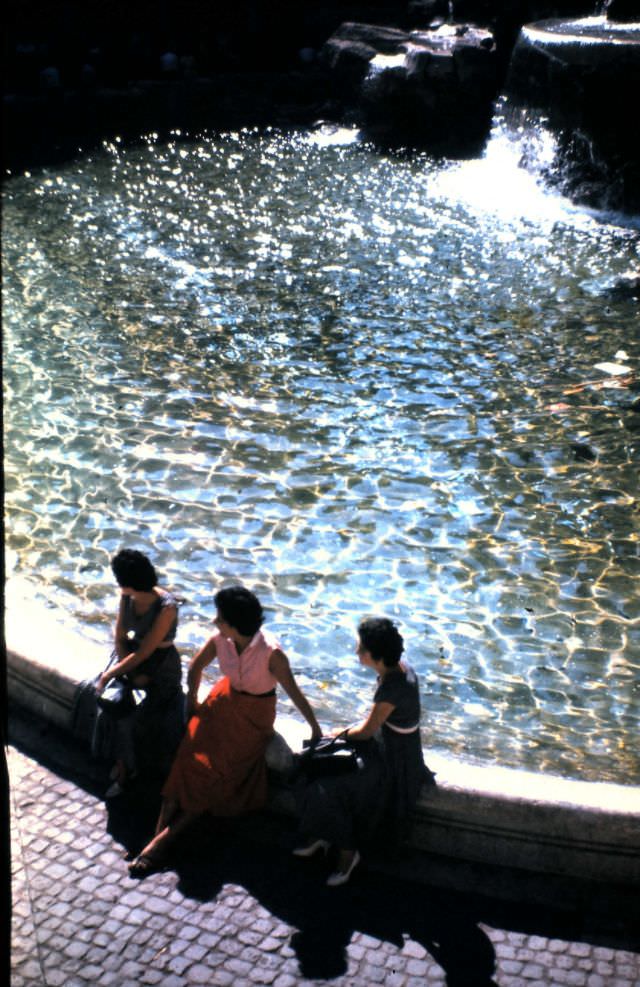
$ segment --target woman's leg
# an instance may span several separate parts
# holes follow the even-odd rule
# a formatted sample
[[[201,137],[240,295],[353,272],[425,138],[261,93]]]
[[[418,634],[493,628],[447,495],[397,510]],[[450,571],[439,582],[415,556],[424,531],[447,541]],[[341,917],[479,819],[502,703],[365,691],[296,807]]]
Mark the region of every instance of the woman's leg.
[[[133,748],[132,730],[133,716],[128,716],[122,719],[113,720],[111,724],[112,750],[112,755],[114,762],[109,775],[111,783],[105,794],[105,798],[109,799],[121,794],[127,782],[135,772],[135,758]]]
[[[314,844],[320,841],[340,847],[355,845],[354,834],[353,790],[354,786],[350,775],[338,778],[328,778],[315,781],[302,794],[300,809],[300,833],[308,837],[307,844]]]
[[[171,821],[180,810],[179,801],[170,799],[164,798],[162,800],[160,813],[158,819],[154,835],[157,835],[170,824]]]
[[[136,773],[136,763],[134,737],[135,714],[131,714],[117,721],[115,725],[115,744],[116,764],[123,766],[118,781],[122,784]]]
[[[183,711],[184,699],[181,691],[169,695],[150,684],[143,701],[136,709],[133,736],[136,766],[138,772],[146,777],[165,781],[171,767],[184,730],[184,722]]]
[[[124,786],[127,776],[126,765],[122,758],[117,758],[109,776],[111,781],[114,781]]]
[[[130,873],[135,876],[144,876],[154,870],[163,863],[169,848],[176,838],[198,818],[201,813],[185,812],[179,809],[170,823],[157,831],[154,836],[129,866]]]

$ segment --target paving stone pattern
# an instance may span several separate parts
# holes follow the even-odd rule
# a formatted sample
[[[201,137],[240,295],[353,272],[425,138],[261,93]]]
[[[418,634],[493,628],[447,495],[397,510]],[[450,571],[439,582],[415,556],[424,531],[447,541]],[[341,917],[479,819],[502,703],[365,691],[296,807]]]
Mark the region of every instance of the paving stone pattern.
[[[591,935],[591,942],[555,936],[543,917],[519,914],[512,906],[479,904],[477,900],[393,879],[361,868],[347,888],[326,889],[323,862],[291,860],[291,833],[281,821],[208,823],[196,828],[172,862],[172,869],[137,882],[127,875],[124,848],[137,849],[156,806],[150,806],[141,828],[132,823],[141,806],[119,799],[107,807],[95,786],[71,772],[55,771],[16,747],[8,748],[11,789],[12,865],[12,987],[108,987],[210,985],[293,987],[315,984],[399,987],[490,987],[639,987],[640,953]]]

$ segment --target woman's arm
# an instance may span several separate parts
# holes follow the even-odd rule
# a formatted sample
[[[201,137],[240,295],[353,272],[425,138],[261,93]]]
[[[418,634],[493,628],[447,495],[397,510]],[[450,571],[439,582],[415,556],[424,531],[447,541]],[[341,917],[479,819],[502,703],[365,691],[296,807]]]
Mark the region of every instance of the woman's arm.
[[[211,663],[216,657],[216,649],[215,636],[212,636],[196,654],[190,662],[187,674],[187,709],[188,715],[192,715],[195,711],[198,705],[198,694],[202,673],[205,667]]]
[[[311,727],[312,739],[317,739],[322,736],[322,731],[311,707],[296,682],[287,657],[282,651],[277,649],[272,652],[269,663],[269,669],[273,675]]]
[[[115,649],[119,659],[121,660],[125,658],[129,652],[129,643],[124,622],[125,607],[126,603],[125,597],[121,595],[118,613],[114,634]]]
[[[370,739],[388,718],[395,708],[394,704],[383,701],[374,704],[368,716],[360,725],[348,728],[343,734],[349,739],[358,741]]]
[[[157,647],[167,636],[177,616],[177,608],[173,606],[167,606],[162,608],[149,631],[142,640],[139,647],[133,652],[126,654],[117,664],[113,665],[101,675],[96,688],[98,693],[102,692],[108,682],[112,679],[132,671],[155,651]]]

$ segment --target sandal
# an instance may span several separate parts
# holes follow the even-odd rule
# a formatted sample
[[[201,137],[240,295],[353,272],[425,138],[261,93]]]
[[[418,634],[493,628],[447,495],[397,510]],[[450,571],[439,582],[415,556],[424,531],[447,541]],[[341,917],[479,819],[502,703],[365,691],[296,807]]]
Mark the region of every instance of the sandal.
[[[166,863],[163,859],[147,854],[141,853],[131,861],[128,866],[129,876],[137,878],[143,878],[153,873],[157,873],[166,869]]]

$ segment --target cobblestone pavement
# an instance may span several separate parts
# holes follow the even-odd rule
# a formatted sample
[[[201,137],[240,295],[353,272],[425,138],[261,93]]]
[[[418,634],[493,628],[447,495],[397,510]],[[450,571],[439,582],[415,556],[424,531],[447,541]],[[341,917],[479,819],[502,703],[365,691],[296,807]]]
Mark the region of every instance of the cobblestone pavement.
[[[270,816],[196,827],[167,871],[137,882],[128,876],[123,852],[139,849],[156,810],[153,800],[116,799],[106,807],[96,781],[67,750],[51,760],[56,741],[42,733],[35,751],[22,743],[8,748],[12,846],[12,986],[65,987],[151,985],[214,985],[291,987],[314,984],[401,987],[490,987],[565,987],[639,987],[640,947],[630,925],[602,932],[579,917],[467,896],[410,883],[361,867],[346,888],[326,889],[323,862],[291,859],[292,824]]]

